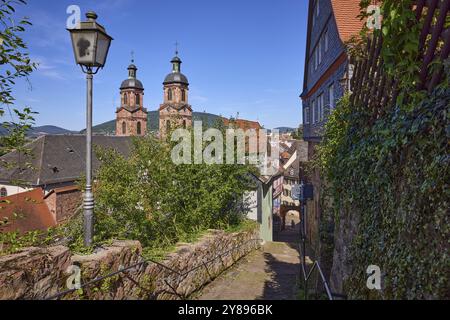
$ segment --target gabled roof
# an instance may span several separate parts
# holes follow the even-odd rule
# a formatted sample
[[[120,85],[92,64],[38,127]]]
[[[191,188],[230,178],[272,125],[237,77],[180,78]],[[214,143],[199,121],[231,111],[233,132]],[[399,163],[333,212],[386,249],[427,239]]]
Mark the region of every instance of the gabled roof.
[[[23,233],[28,231],[41,230],[46,230],[51,227],[56,226],[56,222],[47,205],[44,201],[44,194],[42,189],[38,188],[30,191],[21,193],[7,197],[1,198],[2,203],[0,203],[0,219],[8,218],[9,224],[2,228],[2,232],[17,231]]]
[[[346,42],[353,36],[357,35],[362,30],[364,22],[358,17],[360,14],[360,0],[331,0],[332,7],[337,25],[340,38],[342,42]]]
[[[349,40],[353,35],[357,35],[362,29],[364,22],[359,18],[360,12],[360,0],[331,0],[333,15],[335,19],[340,40],[344,43]],[[311,45],[311,39],[312,25],[314,10],[314,4],[315,0],[310,0],[309,3],[308,16],[307,39],[304,74],[303,90],[300,96],[303,99],[307,98],[308,93],[314,92],[314,88],[310,88],[307,92],[308,76],[308,68]],[[316,83],[315,86],[320,86],[329,75],[331,73],[345,61],[346,57],[346,53],[344,51]]]
[[[25,146],[29,151],[28,155],[14,151],[5,155],[0,158],[0,182],[15,185],[15,181],[24,182],[32,186],[41,186],[58,183],[75,181],[83,175],[85,171],[86,147],[86,137],[83,135],[49,135],[40,137]],[[93,145],[114,149],[125,156],[129,156],[132,146],[132,137],[93,136]],[[93,152],[93,170],[95,171],[99,166],[99,162]]]

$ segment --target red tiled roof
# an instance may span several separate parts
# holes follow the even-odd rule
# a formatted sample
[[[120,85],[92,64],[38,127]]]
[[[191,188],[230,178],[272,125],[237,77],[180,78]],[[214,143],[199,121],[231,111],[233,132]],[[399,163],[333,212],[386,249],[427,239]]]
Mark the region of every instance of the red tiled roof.
[[[359,17],[361,12],[360,4],[360,0],[331,0],[332,8],[336,22],[340,40],[344,43],[351,39],[352,36],[357,36],[362,29],[365,22]],[[307,91],[307,81],[308,75],[307,68],[305,68],[304,83],[304,90],[300,97],[304,100],[308,99],[329,77],[340,65],[346,61],[347,57],[345,50],[335,61],[316,83],[313,88],[312,88]],[[310,0],[310,9],[308,27],[307,53],[310,49],[311,25],[311,16],[315,13],[310,10],[312,10],[314,1]],[[306,57],[306,64],[310,63],[308,54]],[[374,4],[382,2],[377,0],[373,0]]]
[[[51,195],[54,193],[57,194],[65,193],[67,192],[80,191],[79,186],[75,185],[71,185],[73,186],[69,186],[58,188],[56,188],[52,190],[46,195],[45,194],[44,199],[46,199]]]
[[[44,194],[42,189],[39,188],[29,191],[6,197],[0,198],[0,219],[8,218],[10,223],[1,229],[5,232],[15,231],[24,232],[38,230],[45,230],[53,226],[56,226],[56,222],[48,207],[44,201]],[[16,213],[18,216],[14,217]]]
[[[223,119],[225,126],[227,126],[231,123],[233,123],[237,128],[245,130],[253,129],[258,130],[262,129],[262,126],[258,123],[260,122],[246,120],[242,119],[237,119],[231,120],[224,118]]]
[[[341,40],[344,42],[348,41],[352,36],[357,35],[362,29],[364,22],[358,17],[360,14],[360,0],[331,0],[332,6],[338,29]]]
[[[291,156],[288,152],[284,152],[281,154],[281,158],[284,159],[286,159],[287,160],[291,158]]]

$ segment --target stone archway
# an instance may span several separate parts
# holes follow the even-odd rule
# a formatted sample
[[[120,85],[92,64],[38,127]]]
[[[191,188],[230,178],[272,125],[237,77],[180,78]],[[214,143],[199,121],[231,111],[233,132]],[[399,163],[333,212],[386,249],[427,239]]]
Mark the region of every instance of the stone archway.
[[[281,205],[280,210],[280,214],[276,215],[279,221],[280,228],[278,232],[274,231],[274,242],[297,243],[300,241],[300,206],[291,206]],[[294,224],[291,227],[291,222]]]
[[[287,219],[289,213],[294,211],[297,212],[297,215],[293,217],[295,218],[294,222],[299,224],[300,220],[300,210],[301,210],[300,206],[293,206],[281,205],[280,210],[280,215],[282,222],[282,230],[285,230],[286,222],[290,222]]]

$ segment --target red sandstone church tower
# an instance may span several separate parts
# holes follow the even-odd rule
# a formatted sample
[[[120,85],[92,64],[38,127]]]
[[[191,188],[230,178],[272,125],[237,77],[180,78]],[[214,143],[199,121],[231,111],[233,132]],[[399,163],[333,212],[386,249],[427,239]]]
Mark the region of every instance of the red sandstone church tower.
[[[137,69],[132,60],[132,64],[128,67],[129,75],[128,79],[122,82],[120,89],[121,101],[121,105],[116,112],[116,136],[142,136],[146,135],[147,131],[148,112],[144,107],[144,88],[141,81],[136,78]]]
[[[167,132],[174,128],[182,127],[187,128],[192,126],[192,107],[188,103],[188,99],[189,83],[187,77],[181,73],[181,66],[182,62],[178,55],[178,51],[176,51],[176,55],[171,62],[173,66],[170,74],[166,76],[163,84],[164,95],[163,102],[160,106],[159,111],[160,118],[159,122],[160,136],[163,137],[167,136]]]

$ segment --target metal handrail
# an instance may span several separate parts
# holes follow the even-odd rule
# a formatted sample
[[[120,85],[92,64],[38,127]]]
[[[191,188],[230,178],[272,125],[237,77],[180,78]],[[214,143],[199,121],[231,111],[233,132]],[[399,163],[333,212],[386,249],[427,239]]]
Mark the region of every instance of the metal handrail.
[[[332,294],[327,281],[320,266],[320,263],[316,260],[313,264],[307,275],[306,268],[306,263],[305,259],[306,255],[307,254],[303,253],[303,257],[301,267],[302,265],[302,269],[304,284],[305,300],[308,300],[308,282],[314,270],[317,268],[318,271],[327,294],[329,300],[334,300],[333,298],[333,294]],[[299,249],[302,254],[302,251],[300,247],[299,245]]]
[[[308,300],[308,282],[311,277],[312,273],[316,268],[319,272],[322,283],[324,286],[329,300],[334,300],[330,289],[327,281],[320,266],[320,264],[317,260],[313,264],[307,275],[306,268],[306,238],[307,240],[306,233],[307,235],[306,226],[305,201],[304,197],[301,201],[301,227],[300,229],[301,241],[299,244],[299,251],[302,258],[302,262],[301,264],[303,276],[304,286],[304,296],[305,300]]]
[[[176,274],[180,277],[184,277],[188,274],[202,267],[206,267],[207,264],[216,260],[221,257],[226,255],[244,246],[253,241],[261,243],[262,239],[251,239],[222,253],[205,262],[203,262],[189,270],[185,272],[180,272],[169,267],[161,263],[151,259],[146,259],[143,261],[134,264],[125,268],[122,268],[117,271],[111,273],[94,279],[87,282],[81,284],[79,288],[75,288],[66,290],[58,293],[43,300],[53,300],[58,299],[66,295],[77,291],[80,289],[88,287],[94,284],[103,280],[129,271],[139,266],[144,265],[148,265],[151,263],[158,265],[167,270],[172,274]],[[171,289],[177,294],[175,290],[172,287]],[[168,286],[169,285],[167,281],[165,281]]]

